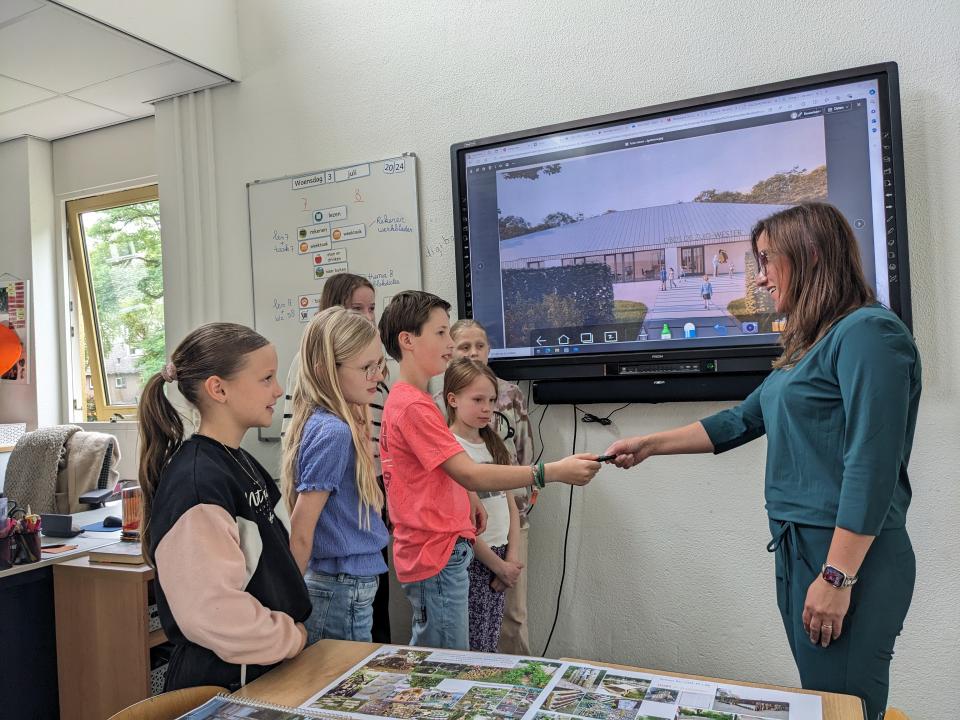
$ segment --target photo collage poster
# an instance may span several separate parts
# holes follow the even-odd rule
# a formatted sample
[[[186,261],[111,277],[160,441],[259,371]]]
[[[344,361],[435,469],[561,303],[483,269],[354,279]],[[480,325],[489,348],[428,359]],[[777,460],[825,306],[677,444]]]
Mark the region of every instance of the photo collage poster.
[[[391,718],[426,720],[690,720],[697,717],[718,720],[822,720],[821,699],[816,695],[741,686],[724,683],[635,672],[579,663],[506,655],[467,653],[394,646],[381,647],[300,707],[360,720]]]

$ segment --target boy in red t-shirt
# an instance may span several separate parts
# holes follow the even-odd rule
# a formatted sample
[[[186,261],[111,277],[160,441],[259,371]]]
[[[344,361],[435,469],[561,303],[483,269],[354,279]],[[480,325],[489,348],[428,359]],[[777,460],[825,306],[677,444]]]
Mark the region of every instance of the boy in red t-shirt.
[[[585,485],[601,467],[594,454],[578,454],[543,466],[508,466],[474,463],[456,440],[427,390],[430,378],[443,373],[455,347],[449,333],[449,303],[431,293],[409,290],[394,297],[381,316],[379,328],[386,350],[400,365],[399,377],[391,389],[381,420],[380,449],[389,515],[393,525],[395,570],[414,611],[411,645],[468,650],[468,567],[473,557],[472,543],[486,521],[479,501],[473,504],[470,491],[493,491],[523,488],[537,481]],[[474,526],[475,513],[481,527]]]

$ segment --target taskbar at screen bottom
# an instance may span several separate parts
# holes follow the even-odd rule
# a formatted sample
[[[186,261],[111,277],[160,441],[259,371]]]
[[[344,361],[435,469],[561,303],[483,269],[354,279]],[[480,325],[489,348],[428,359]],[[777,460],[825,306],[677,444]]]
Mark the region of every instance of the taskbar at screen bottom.
[[[490,360],[505,360],[535,356],[560,356],[647,352],[659,350],[670,350],[747,347],[777,345],[780,333],[773,332],[743,334],[734,336],[726,335],[676,337],[672,332],[670,338],[663,335],[649,336],[645,339],[625,339],[591,340],[576,342],[571,338],[566,342],[544,343],[526,347],[497,348],[491,349]]]

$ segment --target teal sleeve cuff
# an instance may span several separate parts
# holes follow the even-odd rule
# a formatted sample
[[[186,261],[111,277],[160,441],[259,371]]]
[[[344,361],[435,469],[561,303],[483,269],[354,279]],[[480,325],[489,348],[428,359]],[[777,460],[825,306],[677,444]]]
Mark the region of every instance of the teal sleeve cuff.
[[[765,434],[765,428],[760,400],[761,385],[741,403],[733,408],[718,413],[700,420],[714,448],[715,455],[740,446],[760,437]]]

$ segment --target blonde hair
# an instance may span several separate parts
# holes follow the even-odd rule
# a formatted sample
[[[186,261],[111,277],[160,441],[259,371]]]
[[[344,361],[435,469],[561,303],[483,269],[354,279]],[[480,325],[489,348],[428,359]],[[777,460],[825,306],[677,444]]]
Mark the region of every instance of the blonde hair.
[[[450,330],[450,337],[455,340],[457,335],[464,330],[473,328],[482,331],[485,337],[488,337],[487,332],[483,325],[477,321],[472,319],[461,319],[454,323]]]
[[[349,403],[344,397],[337,372],[337,366],[357,356],[378,336],[376,327],[359,313],[337,306],[322,311],[312,318],[302,337],[298,353],[299,369],[292,397],[293,410],[290,426],[283,439],[281,488],[289,509],[293,509],[297,495],[298,457],[306,422],[317,409],[323,409],[344,421],[350,428],[356,456],[355,477],[359,497],[358,508],[358,526],[369,528],[371,510],[380,513],[384,502],[383,493],[377,481],[370,442],[368,406]]]
[[[447,421],[449,426],[456,420],[456,409],[449,405],[448,398],[450,393],[455,395],[461,392],[466,388],[478,377],[484,377],[490,381],[493,387],[495,396],[498,391],[498,383],[496,375],[485,363],[465,357],[452,360],[444,374],[443,397],[447,413]],[[511,456],[500,436],[488,425],[479,430],[480,436],[491,455],[495,464],[506,465],[512,465]]]

